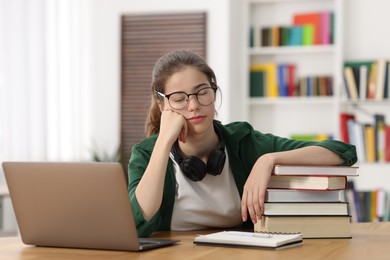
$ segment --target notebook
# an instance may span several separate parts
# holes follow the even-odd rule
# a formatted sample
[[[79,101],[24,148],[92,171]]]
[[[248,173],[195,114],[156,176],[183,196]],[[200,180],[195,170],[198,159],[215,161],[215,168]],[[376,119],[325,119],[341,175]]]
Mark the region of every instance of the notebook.
[[[122,167],[119,163],[101,163],[93,162],[89,163],[31,162],[3,162],[4,172],[21,237],[24,243],[30,245],[55,247],[138,251],[176,244],[179,240],[144,238],[138,237],[127,189],[127,182]]]
[[[196,236],[194,239],[194,244],[205,245],[211,245],[245,247],[259,248],[272,249],[280,249],[300,245],[303,243],[302,233],[280,233],[258,232],[229,231],[223,231],[209,234]]]

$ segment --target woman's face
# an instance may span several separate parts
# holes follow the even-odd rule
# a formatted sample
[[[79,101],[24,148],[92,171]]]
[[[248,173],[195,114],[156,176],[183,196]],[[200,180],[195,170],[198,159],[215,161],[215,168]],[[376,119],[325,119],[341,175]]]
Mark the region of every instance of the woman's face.
[[[214,118],[215,110],[214,102],[208,105],[201,105],[197,100],[195,95],[191,95],[188,100],[187,104],[181,109],[173,109],[168,102],[167,98],[164,98],[164,105],[163,109],[171,109],[182,115],[186,119],[188,126],[188,133],[200,133],[209,130]],[[204,101],[205,99],[204,93],[208,93],[214,95],[213,91],[209,92],[209,91],[204,92],[203,89],[211,86],[206,75],[203,73],[191,67],[184,68],[185,69],[175,73],[166,81],[164,94],[168,95],[175,92],[181,91],[189,94],[193,94],[201,90],[199,93],[199,98]],[[172,95],[170,98],[171,104],[176,101],[180,102],[180,100],[175,100]]]

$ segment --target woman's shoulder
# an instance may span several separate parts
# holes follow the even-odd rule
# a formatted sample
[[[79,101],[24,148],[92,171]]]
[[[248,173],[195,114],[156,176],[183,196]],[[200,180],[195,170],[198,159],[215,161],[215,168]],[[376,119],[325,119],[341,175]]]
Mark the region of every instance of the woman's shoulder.
[[[217,121],[216,120],[216,125],[221,131],[225,137],[229,137],[234,139],[238,141],[239,140],[244,137],[253,133],[254,131],[253,126],[247,122],[243,121],[237,121],[226,124],[222,124],[221,122]]]
[[[157,134],[149,137],[147,137],[141,141],[137,143],[133,146],[133,149],[139,149],[152,151],[156,142],[158,136]]]
[[[231,122],[226,124],[222,124],[221,122],[216,120],[215,123],[219,128],[223,130],[231,133],[244,132],[248,133],[254,130],[252,125],[250,123],[243,121],[239,121]]]

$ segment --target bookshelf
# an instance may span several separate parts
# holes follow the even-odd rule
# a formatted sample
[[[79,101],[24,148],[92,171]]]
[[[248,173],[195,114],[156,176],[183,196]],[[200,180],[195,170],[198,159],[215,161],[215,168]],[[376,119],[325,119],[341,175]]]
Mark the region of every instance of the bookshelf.
[[[244,43],[244,58],[243,85],[247,94],[243,97],[245,119],[253,124],[255,128],[263,132],[271,132],[277,135],[289,137],[294,134],[328,134],[338,139],[339,124],[338,115],[340,108],[339,96],[342,79],[339,72],[342,67],[342,39],[341,35],[342,21],[342,0],[246,0],[243,9],[245,21],[243,30],[247,33]],[[302,76],[330,75],[333,79],[333,95],[317,97],[311,96],[277,97],[273,98],[267,97],[250,97],[250,77],[248,72],[251,65],[261,63],[283,63],[294,64],[296,71],[295,75],[297,79]],[[250,29],[261,30],[261,28],[277,26],[289,26],[293,24],[293,16],[300,13],[319,12],[324,11],[333,12],[336,18],[334,28],[334,44],[327,44],[304,46],[280,46],[265,47],[258,44],[250,48]],[[323,120],[317,120],[319,115]]]
[[[270,132],[281,136],[290,137],[294,134],[331,134],[334,139],[340,139],[340,120],[339,116],[341,112],[350,112],[355,114],[358,120],[366,122],[373,122],[373,113],[384,113],[388,123],[390,119],[390,100],[378,101],[360,101],[352,102],[346,98],[343,85],[344,41],[343,37],[344,21],[344,0],[246,0],[243,4],[243,27],[244,37],[242,49],[244,50],[243,60],[242,83],[244,94],[242,98],[244,119],[252,123],[255,128],[263,132]],[[297,68],[296,75],[327,74],[333,76],[333,95],[324,97],[250,97],[250,65],[269,62],[278,63],[294,63]],[[256,35],[250,32],[251,27],[257,28],[288,25],[292,23],[293,14],[318,11],[326,11],[333,12],[335,16],[334,29],[334,39],[333,44],[305,46],[281,46],[263,47],[261,42],[252,47],[250,37]],[[370,190],[382,188],[390,192],[390,163],[372,163],[360,162],[360,177],[353,180],[357,189],[362,190]]]

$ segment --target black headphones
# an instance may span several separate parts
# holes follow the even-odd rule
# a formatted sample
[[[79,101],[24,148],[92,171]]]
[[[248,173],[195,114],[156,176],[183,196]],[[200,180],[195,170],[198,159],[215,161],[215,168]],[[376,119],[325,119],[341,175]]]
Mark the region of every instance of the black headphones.
[[[207,165],[199,158],[195,156],[189,156],[188,158],[184,158],[181,154],[177,139],[172,147],[171,151],[173,155],[175,160],[178,164],[181,170],[186,177],[193,181],[201,181],[206,175],[208,173],[215,176],[221,174],[225,163],[226,158],[225,149],[225,144],[222,135],[220,131],[217,127],[214,127],[216,133],[218,137],[220,145],[219,148],[213,149],[210,153],[208,158]]]

